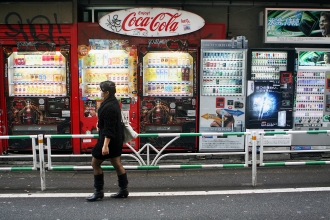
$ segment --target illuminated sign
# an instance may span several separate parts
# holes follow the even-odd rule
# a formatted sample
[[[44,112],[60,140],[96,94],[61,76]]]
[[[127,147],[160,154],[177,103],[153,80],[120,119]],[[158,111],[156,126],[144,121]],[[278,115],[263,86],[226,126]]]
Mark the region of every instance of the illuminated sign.
[[[266,8],[265,13],[265,43],[288,43],[307,44],[311,43],[316,44],[330,44],[330,9],[294,9],[272,8]]]
[[[142,37],[155,37],[174,36],[181,35],[193,32],[203,27],[205,23],[204,19],[197,15],[186,11],[166,8],[133,8],[131,9],[121,10],[109,13],[100,18],[99,23],[101,27],[107,30],[118,34]]]

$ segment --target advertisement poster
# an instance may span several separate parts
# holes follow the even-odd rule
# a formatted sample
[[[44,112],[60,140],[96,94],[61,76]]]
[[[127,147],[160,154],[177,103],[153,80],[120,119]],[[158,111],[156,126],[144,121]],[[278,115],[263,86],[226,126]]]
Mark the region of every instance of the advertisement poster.
[[[248,81],[248,97],[247,120],[247,124],[248,122],[251,129],[288,129],[292,128],[292,104],[290,96],[287,92],[283,92],[280,86],[275,84],[272,82],[258,82]]]
[[[200,29],[205,25],[204,19],[197,15],[188,11],[166,8],[131,8],[112,12],[101,17],[99,21],[99,25],[106,30],[112,32],[123,35],[143,37],[154,37],[175,36],[190,33]]]
[[[294,9],[272,8],[266,8],[265,15],[265,43],[298,43],[304,44],[308,43],[319,44],[330,44],[330,9]]]
[[[319,67],[328,69],[329,67],[330,69],[330,51],[313,51],[310,50],[306,51],[299,51],[299,66],[302,67],[308,67],[308,66],[312,67],[316,68],[315,67],[319,68]]]
[[[228,105],[225,103],[231,102],[235,103],[234,98],[226,97],[228,98],[220,97],[205,96],[202,101],[208,105],[201,105],[200,110],[200,133],[229,132],[244,132],[244,121],[245,115],[243,111],[237,109],[233,109],[233,105]],[[210,150],[243,150],[244,148],[242,139],[235,136],[203,136],[200,142],[200,149],[205,151]]]

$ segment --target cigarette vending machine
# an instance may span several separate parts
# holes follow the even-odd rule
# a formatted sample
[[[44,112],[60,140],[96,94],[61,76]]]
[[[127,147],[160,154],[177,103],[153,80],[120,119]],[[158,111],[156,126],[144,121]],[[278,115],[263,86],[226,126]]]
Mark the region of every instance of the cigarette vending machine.
[[[247,54],[247,40],[239,37],[239,41],[225,40],[201,40],[201,66],[200,89],[201,93],[200,97],[199,132],[203,133],[208,132],[245,132],[245,86]],[[224,137],[220,136],[203,136],[199,138],[199,151],[244,151],[244,136],[228,136]]]
[[[70,102],[70,71],[69,55],[70,49],[68,45],[59,47],[52,43],[17,42],[17,47],[4,47],[5,57],[5,83],[7,119],[8,123],[8,135],[15,135],[59,134],[70,134],[71,127]],[[23,139],[21,140],[8,140],[8,151],[19,151],[31,149],[31,139]],[[71,139],[52,139],[52,149],[68,151],[72,151]]]
[[[293,123],[292,116],[293,118],[294,82],[293,77],[294,71],[295,53],[295,49],[251,49],[249,53],[249,78],[247,86],[247,108],[246,121],[247,131],[288,131],[292,129]],[[265,136],[263,142],[263,146],[291,146],[291,134],[283,135]],[[247,144],[251,147],[251,142]]]
[[[194,133],[197,129],[197,119],[196,121],[198,95],[197,97],[197,50],[194,48],[188,48],[188,41],[174,40],[149,40],[149,44],[140,47],[140,70],[139,93],[141,97],[140,112],[141,112],[140,123],[140,133]],[[197,151],[197,137],[181,137],[172,143],[165,149],[171,151]],[[159,150],[175,137],[140,137],[141,147],[149,143]]]
[[[306,48],[296,48],[298,59],[295,92],[294,124],[293,129],[297,131],[303,130],[307,131],[318,130],[329,130],[330,123],[330,50]],[[325,146],[329,146],[329,136],[325,134],[306,135],[302,134],[295,134],[292,138],[292,150],[313,150],[324,149]]]
[[[84,45],[80,45],[78,49],[79,65],[79,69],[80,97],[81,101],[80,116],[81,134],[99,134],[96,127],[97,119],[97,111],[101,103],[100,94],[100,89],[99,84],[103,81],[109,80],[114,82],[116,85],[116,96],[119,102],[125,117],[128,119],[134,130],[138,132],[139,119],[137,89],[137,50],[135,46],[130,46],[128,41],[124,40],[89,39],[89,46]],[[97,139],[83,138],[81,145],[81,152],[90,152],[93,147],[95,146]],[[135,149],[138,149],[138,139],[135,139],[128,143]],[[129,152],[131,151],[125,144],[123,147],[123,152]]]

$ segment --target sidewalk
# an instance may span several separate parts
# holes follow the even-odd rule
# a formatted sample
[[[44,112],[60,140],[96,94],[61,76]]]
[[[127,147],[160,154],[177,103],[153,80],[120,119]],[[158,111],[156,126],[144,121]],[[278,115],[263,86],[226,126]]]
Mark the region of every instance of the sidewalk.
[[[182,170],[178,169],[170,170],[127,170],[129,181],[129,186],[130,192],[155,192],[178,191],[193,191],[230,190],[253,189],[282,188],[321,187],[326,187],[330,186],[330,166],[324,165],[315,165],[313,166],[268,167],[259,167],[257,170],[257,186],[252,188],[251,168],[213,169],[186,169]],[[32,171],[14,172],[0,172],[0,194],[7,193],[85,193],[93,192],[93,171],[46,171],[46,190],[42,192],[40,188],[40,175],[39,171]],[[117,177],[114,171],[104,171],[105,175],[105,192],[114,192],[118,190],[117,181]]]

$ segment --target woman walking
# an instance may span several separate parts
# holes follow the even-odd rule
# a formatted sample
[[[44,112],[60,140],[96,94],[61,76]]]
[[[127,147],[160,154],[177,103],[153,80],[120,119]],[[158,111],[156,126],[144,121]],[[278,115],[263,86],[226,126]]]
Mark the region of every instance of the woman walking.
[[[104,185],[104,177],[101,165],[105,159],[110,159],[111,163],[114,167],[117,173],[118,179],[118,184],[120,188],[119,192],[110,196],[113,198],[126,198],[129,194],[127,188],[128,182],[126,172],[121,162],[121,158],[123,141],[123,130],[121,120],[121,111],[118,100],[115,98],[116,88],[115,83],[111,81],[105,81],[100,83],[101,97],[104,100],[98,110],[98,119],[97,128],[99,132],[99,137],[97,142],[92,151],[92,159],[91,164],[93,168],[94,176],[94,185],[95,191],[93,195],[85,199],[88,201],[95,201],[104,197],[103,187]]]

